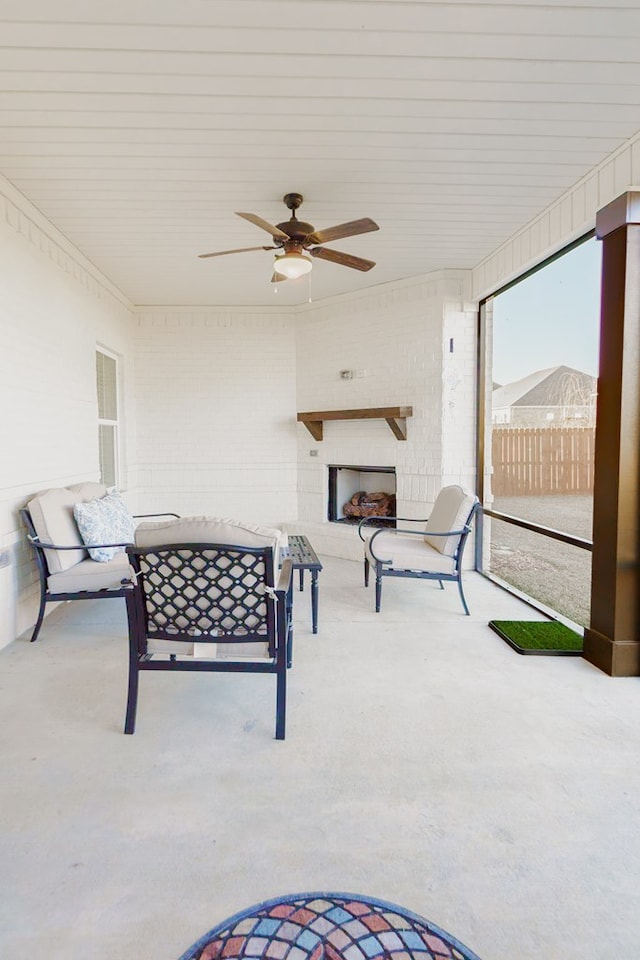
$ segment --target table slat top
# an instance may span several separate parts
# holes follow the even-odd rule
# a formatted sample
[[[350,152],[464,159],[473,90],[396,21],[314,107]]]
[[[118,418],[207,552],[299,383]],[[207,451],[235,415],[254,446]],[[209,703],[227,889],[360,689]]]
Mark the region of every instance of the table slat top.
[[[288,535],[289,554],[293,562],[294,569],[322,570],[322,564],[313,549],[307,537],[300,535]]]

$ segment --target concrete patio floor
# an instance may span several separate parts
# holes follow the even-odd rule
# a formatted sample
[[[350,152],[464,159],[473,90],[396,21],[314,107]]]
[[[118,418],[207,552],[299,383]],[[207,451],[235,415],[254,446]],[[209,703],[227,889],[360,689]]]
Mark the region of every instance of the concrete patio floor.
[[[530,609],[472,572],[465,578],[472,617],[464,618],[454,585],[385,581],[381,614],[373,613],[373,592],[363,590],[360,564],[327,558],[320,579],[320,633],[311,635],[308,591],[296,597],[295,663],[290,674],[287,740],[274,741],[275,682],[273,676],[142,675],[137,734],[123,736],[127,660],[125,603],[108,600],[64,605],[49,615],[36,645],[22,639],[0,652],[0,735],[2,740],[0,950],[3,960],[174,960],[215,923],[254,903],[286,893],[329,890],[364,894],[396,902],[445,928],[487,960],[584,960],[637,956],[640,943],[640,679],[611,679],[579,658],[523,657],[510,650],[486,625],[490,618],[537,618]]]

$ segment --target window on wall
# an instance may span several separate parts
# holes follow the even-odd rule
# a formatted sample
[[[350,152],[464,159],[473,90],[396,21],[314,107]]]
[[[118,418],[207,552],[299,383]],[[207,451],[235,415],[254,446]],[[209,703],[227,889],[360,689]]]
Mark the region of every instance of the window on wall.
[[[119,429],[118,390],[118,362],[115,356],[101,349],[96,351],[96,377],[98,408],[98,441],[100,474],[101,482],[108,487],[116,486],[118,482],[118,433]]]
[[[480,569],[574,622],[584,626],[589,623],[595,426],[599,340],[601,245],[592,237],[577,244],[481,304],[481,347],[484,352],[484,419],[480,445],[485,515],[479,547]]]

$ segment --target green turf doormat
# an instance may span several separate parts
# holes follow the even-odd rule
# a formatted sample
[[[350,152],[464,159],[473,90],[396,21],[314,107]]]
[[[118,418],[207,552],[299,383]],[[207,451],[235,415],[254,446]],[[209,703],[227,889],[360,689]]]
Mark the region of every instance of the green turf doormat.
[[[520,654],[535,655],[580,656],[583,649],[583,637],[563,624],[555,620],[543,621],[520,621],[494,620],[489,622],[489,627],[493,630],[515,650]]]

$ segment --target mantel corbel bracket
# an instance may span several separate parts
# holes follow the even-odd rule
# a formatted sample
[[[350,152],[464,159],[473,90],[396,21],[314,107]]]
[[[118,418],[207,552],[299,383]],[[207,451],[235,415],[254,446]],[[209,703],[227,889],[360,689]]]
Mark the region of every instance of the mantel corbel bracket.
[[[323,441],[323,424],[325,420],[384,419],[397,439],[403,441],[407,440],[406,418],[413,415],[413,409],[409,406],[401,406],[399,407],[377,408],[367,408],[355,410],[340,410],[305,412],[297,413],[297,420],[303,423],[316,441]]]

